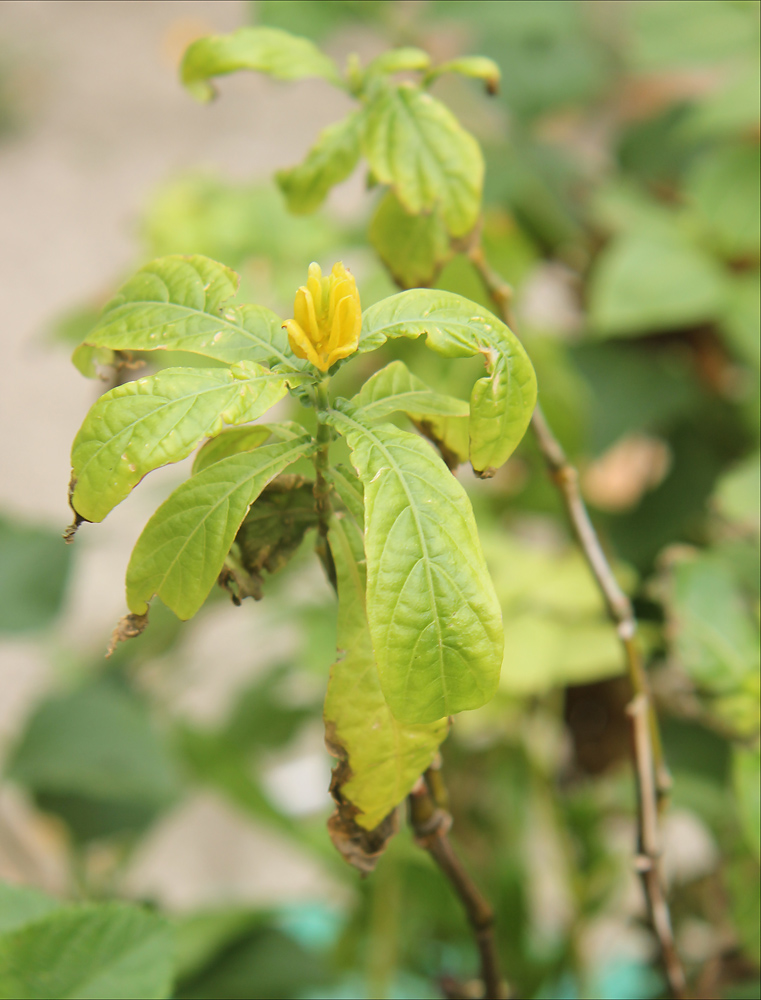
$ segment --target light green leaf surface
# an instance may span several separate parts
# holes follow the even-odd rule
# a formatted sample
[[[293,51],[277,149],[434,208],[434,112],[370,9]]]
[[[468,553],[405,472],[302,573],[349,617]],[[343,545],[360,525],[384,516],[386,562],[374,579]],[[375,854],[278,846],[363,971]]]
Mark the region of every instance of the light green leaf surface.
[[[350,400],[360,409],[363,420],[384,420],[393,412],[403,412],[407,414],[466,417],[469,413],[469,406],[467,402],[433,391],[421,380],[411,373],[402,361],[397,360],[382,368],[366,381],[357,395]]]
[[[120,903],[72,906],[59,909],[11,934],[0,936],[0,999],[5,1000],[75,1000],[157,1000],[170,996],[172,973],[172,939],[168,923],[156,914]]]
[[[738,581],[734,577],[729,566],[716,555],[707,553],[693,556],[686,556],[674,567],[673,586],[673,600],[669,607],[672,632],[679,657],[686,671],[701,689],[715,695],[732,693],[744,687],[744,682],[757,674],[760,659],[758,627],[745,603]]]
[[[757,134],[759,117],[761,113],[761,67],[759,63],[758,45],[756,50],[747,57],[734,59],[731,67],[722,76],[725,82],[716,89],[710,90],[688,113],[680,130],[687,139],[710,140],[724,140],[730,137],[743,136],[750,138]]]
[[[761,534],[760,512],[761,508],[761,457],[757,451],[719,479],[713,498],[713,502],[723,516],[737,525],[757,535]]]
[[[625,664],[619,640],[610,625],[603,601],[581,554],[574,549],[559,552],[517,541],[503,531],[490,533],[482,540],[505,621],[505,650],[500,682],[501,690],[520,696],[543,694],[554,687],[588,683],[624,674]]]
[[[370,224],[369,237],[377,252],[397,283],[403,288],[413,288],[432,285],[443,266],[454,254],[449,234],[438,209],[419,214],[411,214],[405,210],[392,190],[388,190],[380,201]]]
[[[295,214],[307,214],[316,210],[322,203],[332,187],[346,179],[356,167],[360,153],[360,131],[362,119],[362,112],[353,112],[344,119],[328,127],[321,132],[315,145],[311,148],[302,164],[290,169],[277,172],[276,180],[286,199],[289,210]]]
[[[126,576],[128,606],[133,613],[144,614],[151,599],[156,594],[181,619],[191,618],[202,605],[218,576],[238,530],[251,505],[267,484],[284,469],[309,451],[311,438],[305,434],[299,438],[258,447],[249,452],[233,454],[214,463],[178,487],[149,520],[132,553]]]
[[[720,319],[720,325],[734,353],[743,361],[753,366],[758,370],[761,365],[761,339],[758,334],[761,327],[761,284],[758,271],[732,275],[727,280],[727,299],[724,312]]]
[[[340,77],[334,62],[307,39],[276,28],[262,27],[243,27],[228,35],[215,35],[199,39],[190,45],[184,56],[180,71],[182,82],[196,99],[206,103],[215,96],[215,89],[209,82],[210,78],[243,70],[259,71],[281,80],[295,80],[318,77],[340,85]]]
[[[367,558],[367,615],[383,693],[396,719],[411,723],[432,722],[444,716],[485,704],[492,696],[498,683],[503,647],[501,614],[480,545],[468,496],[428,443],[415,435],[386,424],[372,426],[346,402],[340,411],[332,411],[330,421],[347,440],[365,495],[365,546]]]
[[[0,935],[5,935],[39,919],[49,913],[60,908],[62,903],[35,888],[8,883],[0,882]]]
[[[427,347],[446,357],[467,357],[482,353],[490,376],[475,382],[470,401],[470,459],[477,472],[496,469],[508,459],[526,432],[536,401],[536,380],[533,368],[524,349],[513,333],[492,314],[480,306],[456,294],[437,290],[420,289],[403,292],[379,302],[364,313],[359,352],[374,350],[390,338],[427,335]]]
[[[761,172],[761,155],[757,144],[722,145],[700,157],[685,179],[685,197],[697,210],[719,252],[729,257],[758,256],[761,239],[761,195],[759,189],[759,176]]]
[[[752,747],[734,746],[732,757],[733,782],[743,834],[757,861],[761,861],[761,755],[758,746]]]
[[[121,288],[104,310],[98,322],[75,353],[73,361],[81,368],[82,359],[91,366],[92,347],[129,351],[186,351],[230,363],[246,360],[265,362],[274,361],[294,364],[281,319],[265,307],[250,305],[224,306],[238,290],[238,275],[229,268],[206,257],[171,255],[153,261],[144,267]]]
[[[693,245],[674,228],[654,227],[649,230],[627,232],[613,239],[604,249],[597,259],[590,283],[590,320],[592,328],[598,335],[606,337],[653,333],[720,318],[723,311],[725,294],[725,277],[717,261],[701,249]]]
[[[430,65],[430,56],[423,50],[413,47],[402,47],[385,51],[370,62],[365,70],[368,75],[377,74],[391,74],[402,71],[417,71],[427,69]]]
[[[359,526],[364,526],[364,495],[362,486],[353,471],[344,466],[339,465],[330,469],[330,478],[340,501]]]
[[[438,207],[449,232],[455,236],[462,236],[474,227],[479,215],[483,183],[484,165],[479,145],[442,103],[416,88],[403,84],[397,87],[381,86],[368,104],[366,125],[363,140],[363,152],[376,179],[392,187],[403,206],[413,215]]]
[[[347,762],[349,779],[340,784],[340,795],[359,810],[354,822],[369,830],[374,829],[410,792],[417,779],[430,764],[448,730],[446,718],[428,724],[406,725],[394,719],[382,694],[369,631],[365,606],[366,569],[361,531],[350,518],[333,518],[329,540],[337,572],[339,607],[337,642],[339,657],[331,669],[325,704],[326,739],[333,752]]]
[[[288,392],[286,377],[274,374],[254,363],[241,363],[230,369],[166,369],[153,375],[120,385],[101,396],[91,409],[75,439],[72,449],[72,474],[76,481],[72,502],[76,511],[88,521],[101,521],[115,505],[122,501],[147,473],[164,465],[182,460],[205,438],[219,434],[225,425],[241,424],[257,419]]]
[[[198,452],[193,463],[192,472],[193,476],[218,461],[231,455],[251,451],[268,440],[272,434],[272,428],[264,423],[256,425],[229,429],[206,442]]]
[[[483,80],[489,93],[493,94],[497,92],[501,76],[500,68],[493,60],[482,56],[472,56],[453,59],[437,66],[426,75],[426,83],[431,82],[438,77],[446,73],[454,73],[471,78]]]

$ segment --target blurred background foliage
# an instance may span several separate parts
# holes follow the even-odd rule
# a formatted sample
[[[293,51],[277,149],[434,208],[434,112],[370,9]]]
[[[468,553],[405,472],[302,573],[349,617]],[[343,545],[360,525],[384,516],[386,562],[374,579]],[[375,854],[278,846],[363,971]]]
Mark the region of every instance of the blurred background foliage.
[[[251,22],[281,27],[340,50],[352,41],[420,45],[440,60],[469,52],[489,55],[503,70],[500,95],[488,99],[472,81],[439,80],[434,90],[479,137],[487,158],[484,235],[491,262],[515,286],[518,329],[536,366],[544,410],[579,469],[593,516],[638,611],[674,780],[666,853],[678,942],[700,997],[756,997],[759,992],[759,5],[751,0],[613,2],[262,0],[249,6]],[[14,996],[13,962],[52,941],[116,933],[135,946],[118,969],[102,970],[95,991],[116,974],[140,997],[436,997],[442,976],[472,977],[477,958],[463,915],[426,855],[402,831],[370,879],[362,881],[335,855],[323,827],[329,806],[304,787],[293,796],[278,789],[271,762],[315,728],[335,640],[332,594],[310,574],[310,538],[291,564],[264,587],[272,620],[300,637],[295,647],[251,678],[226,716],[204,726],[177,713],[167,678],[186,653],[185,627],[157,606],[149,630],[109,660],[71,665],[33,713],[5,761],[5,777],[48,818],[69,852],[71,897],[105,901],[129,896],[125,875],[142,838],[194,789],[208,787],[318,861],[342,889],[335,897],[259,909],[239,906],[165,917],[121,903],[75,908],[31,889],[5,886],[0,894],[0,996]],[[504,612],[507,649],[501,692],[487,708],[459,717],[443,750],[457,845],[495,906],[501,955],[514,995],[526,997],[659,997],[665,991],[631,866],[634,832],[625,682],[620,651],[530,436],[496,478],[483,484],[466,476]],[[353,215],[343,209],[340,191],[313,217],[291,217],[274,183],[246,183],[190,172],[167,182],[147,205],[141,224],[140,259],[176,252],[206,253],[242,273],[242,295],[287,315],[309,261],[351,263],[366,306],[396,289],[367,240],[372,191]],[[5,519],[0,522],[0,630],[17,635],[47,629],[53,646],[71,558],[55,534]],[[425,380],[453,394],[466,392],[474,372],[406,343],[342,370],[337,380],[347,395],[374,368],[399,355]],[[436,285],[489,304],[466,259],[455,254],[442,269]],[[63,316],[54,333],[59,344],[78,342],[102,303],[94,302]],[[55,966],[51,989],[64,990],[68,971]],[[0,123],[11,119],[0,73]],[[175,936],[175,965],[166,956],[168,934]]]

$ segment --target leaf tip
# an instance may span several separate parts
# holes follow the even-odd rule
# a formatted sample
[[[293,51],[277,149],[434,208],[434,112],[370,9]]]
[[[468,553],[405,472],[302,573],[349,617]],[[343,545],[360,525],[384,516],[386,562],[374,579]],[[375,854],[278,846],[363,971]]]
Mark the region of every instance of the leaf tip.
[[[473,467],[473,471],[477,478],[482,479],[489,479],[493,478],[496,473],[497,469],[494,467],[490,466],[483,469],[484,470],[479,470]]]
[[[72,544],[79,527],[86,519],[75,513],[75,517],[72,523],[66,528],[62,534],[62,537],[66,544]]]
[[[148,622],[148,610],[145,613],[140,615],[132,613],[126,615],[121,618],[114,629],[106,654],[106,658],[110,658],[114,652],[118,643],[139,636],[146,629]]]

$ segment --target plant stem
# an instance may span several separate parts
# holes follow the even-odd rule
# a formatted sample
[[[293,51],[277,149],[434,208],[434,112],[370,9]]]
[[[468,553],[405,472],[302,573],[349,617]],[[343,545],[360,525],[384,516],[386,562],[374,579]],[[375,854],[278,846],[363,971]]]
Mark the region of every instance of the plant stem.
[[[408,797],[410,820],[414,831],[416,843],[428,852],[447,878],[460,899],[473,930],[480,956],[481,976],[484,986],[483,1000],[503,1000],[507,995],[500,973],[494,931],[494,914],[490,905],[474,883],[454,851],[447,835],[453,820],[446,806],[447,798],[439,761],[428,769]]]
[[[328,379],[324,379],[317,385],[315,402],[318,420],[316,436],[318,447],[314,455],[315,477],[313,492],[318,520],[318,529],[317,553],[322,562],[331,585],[336,589],[336,580],[335,569],[327,540],[332,509],[330,495],[332,487],[328,478],[329,460],[329,449],[331,438],[330,428],[323,418],[329,407],[328,390]]]
[[[638,838],[639,854],[634,864],[641,876],[652,924],[660,944],[662,958],[671,991],[676,998],[688,997],[685,976],[675,943],[662,870],[654,776],[652,734],[649,722],[650,707],[646,693],[635,694],[627,710],[632,726],[632,738],[638,794]]]
[[[531,428],[550,475],[561,496],[573,531],[599,588],[624,650],[633,699],[629,710],[636,728],[633,760],[639,792],[639,824],[638,837],[642,859],[646,859],[647,870],[638,862],[655,933],[658,939],[671,991],[675,998],[686,997],[685,977],[675,946],[660,864],[658,817],[666,803],[671,787],[671,779],[664,757],[656,712],[636,633],[637,626],[631,602],[618,584],[587,511],[580,489],[578,471],[569,461],[564,450],[552,431],[538,404],[532,417]],[[512,319],[513,288],[490,267],[480,244],[470,247],[469,257],[503,320],[514,331]]]

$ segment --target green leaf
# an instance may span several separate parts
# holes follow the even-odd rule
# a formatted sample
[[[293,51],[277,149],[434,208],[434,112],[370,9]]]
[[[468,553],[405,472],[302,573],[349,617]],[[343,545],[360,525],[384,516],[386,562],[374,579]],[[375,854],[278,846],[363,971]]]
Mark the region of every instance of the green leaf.
[[[268,440],[272,435],[272,428],[264,423],[257,425],[235,428],[223,431],[217,436],[207,441],[198,452],[194,460],[192,471],[193,476],[218,461],[231,455],[251,451]]]
[[[180,70],[182,82],[194,97],[202,102],[209,102],[215,95],[215,89],[209,82],[210,78],[243,70],[259,71],[281,80],[295,80],[318,77],[340,85],[340,77],[334,62],[307,39],[276,28],[258,27],[244,27],[230,34],[204,37],[191,44],[185,53]]]
[[[485,704],[496,690],[502,657],[503,639],[500,610],[481,550],[470,503],[463,489],[428,444],[415,435],[385,424],[373,428],[346,402],[340,411],[331,411],[330,421],[346,439],[365,493],[365,545],[367,557],[367,615],[383,693],[396,719],[407,723],[424,723]]]
[[[424,382],[413,375],[402,361],[396,360],[381,369],[365,382],[360,391],[351,401],[359,408],[363,420],[384,420],[392,413],[399,411],[410,414],[468,417],[469,407],[467,402],[431,390]]]
[[[757,144],[749,145],[723,145],[700,157],[685,181],[685,196],[693,203],[703,220],[719,252],[735,258],[745,255],[758,256],[761,239],[759,231],[761,222],[761,198],[759,194],[759,176],[761,172],[761,153]]]
[[[438,208],[449,232],[454,236],[462,236],[473,228],[480,212],[484,167],[480,147],[474,138],[464,130],[446,107],[428,94],[406,84],[379,87],[368,105],[362,148],[374,175],[380,182],[390,185],[406,210],[415,215]]]
[[[761,861],[761,758],[758,746],[752,748],[736,746],[733,749],[733,782],[743,834],[757,861]]]
[[[364,524],[364,496],[362,486],[353,471],[341,465],[330,469],[330,477],[340,501],[359,526]]]
[[[426,85],[445,73],[454,73],[471,78],[483,80],[489,94],[497,94],[501,76],[500,67],[491,59],[481,56],[472,56],[453,59],[437,66],[426,75]]]
[[[750,138],[757,134],[758,122],[761,111],[761,70],[757,48],[748,58],[737,58],[728,72],[722,75],[726,82],[716,90],[712,90],[686,115],[684,124],[680,131],[687,139],[710,140],[725,140],[730,137],[743,136]]]
[[[319,4],[311,0],[258,0],[256,14],[259,23],[276,26],[290,31],[295,30],[308,37],[318,41],[326,37],[333,37],[337,31],[367,27],[371,30],[376,26],[385,23],[387,0],[320,0]]]
[[[722,0],[703,0],[698,5],[685,4],[679,0],[666,0],[666,2],[638,4],[632,9],[634,34],[633,39],[634,57],[638,67],[654,70],[659,69],[673,72],[676,66],[703,66],[720,61],[735,59],[744,52],[755,51],[758,46],[758,20],[757,9]]]
[[[761,531],[759,520],[759,511],[761,507],[761,457],[758,452],[743,461],[740,465],[723,475],[719,481],[714,496],[714,502],[723,516],[738,525],[758,535]]]
[[[701,688],[713,694],[727,694],[737,691],[749,677],[757,672],[759,663],[759,640],[757,626],[745,605],[742,593],[728,566],[717,555],[701,554],[683,559],[674,567],[673,602],[669,609],[678,654],[687,672]]]
[[[323,130],[302,164],[290,169],[278,171],[276,175],[277,182],[286,199],[290,211],[295,214],[308,214],[315,211],[322,203],[332,187],[346,179],[355,170],[360,154],[360,130],[362,119],[362,112],[353,112],[341,121],[330,126]]]
[[[727,300],[724,312],[720,320],[721,326],[730,346],[740,359],[758,369],[761,365],[761,340],[758,335],[761,324],[761,284],[757,270],[756,273],[732,274],[727,283]]]
[[[91,409],[73,443],[71,461],[75,486],[72,498],[74,509],[88,521],[101,521],[115,505],[122,501],[147,473],[161,466],[182,460],[205,438],[219,434],[225,425],[245,423],[257,419],[287,393],[286,376],[274,374],[254,363],[241,363],[229,369],[166,369],[153,375],[120,385],[101,396]]]
[[[135,696],[110,681],[98,680],[65,694],[50,698],[40,705],[32,716],[9,762],[8,774],[35,795],[45,809],[61,816],[81,838],[86,839],[143,827],[176,798],[179,790],[179,778],[172,761],[156,733],[145,706]]]
[[[344,761],[349,770],[338,769],[338,774],[348,775],[338,788],[342,798],[355,806],[358,812],[353,821],[371,831],[406,797],[421,774],[429,765],[447,734],[448,724],[446,719],[426,724],[406,725],[397,721],[391,713],[381,691],[365,609],[366,570],[361,530],[348,518],[334,518],[331,524],[329,542],[336,567],[339,600],[338,637],[339,658],[331,669],[325,705],[326,740],[332,752]]]
[[[492,314],[479,305],[452,293],[422,289],[403,292],[379,302],[364,312],[359,352],[374,350],[390,338],[427,335],[426,346],[446,357],[462,358],[482,354],[490,376],[475,382],[470,401],[470,459],[477,472],[488,474],[506,461],[522,438],[529,424],[536,400],[536,380],[533,368],[523,347],[513,333]]]
[[[453,257],[454,251],[447,229],[438,210],[433,210],[425,213],[411,214],[404,209],[393,191],[389,190],[380,201],[370,224],[369,237],[380,257],[398,284],[403,288],[414,288],[433,284],[444,264]]]
[[[554,686],[585,684],[623,674],[625,667],[620,642],[610,625],[603,601],[581,554],[574,549],[559,553],[517,542],[503,531],[484,536],[484,547],[505,622],[505,650],[500,683],[501,690],[522,696],[545,693]]]
[[[651,231],[631,231],[614,238],[598,257],[590,282],[590,323],[598,335],[607,337],[654,333],[713,320],[721,316],[725,299],[725,278],[719,264],[704,252],[691,244],[679,232],[655,226]]]
[[[76,998],[80,1000],[151,1000],[168,997],[171,989],[172,967],[172,943],[169,925],[158,915],[120,903],[62,908],[11,934],[0,937],[0,997],[9,1000],[45,1000],[49,998]]]
[[[0,882],[0,935],[5,935],[39,919],[49,913],[60,908],[62,904],[57,900],[34,888],[2,882]]]
[[[251,305],[224,306],[238,290],[238,275],[229,268],[201,255],[186,256],[170,255],[150,262],[122,287],[104,310],[97,324],[74,354],[74,363],[79,365],[90,358],[92,347],[129,351],[185,351],[229,363],[245,360],[265,362],[277,361],[294,364],[280,318],[264,307]]]
[[[392,74],[403,71],[415,71],[426,70],[430,65],[430,56],[423,50],[413,47],[402,47],[385,51],[370,62],[366,69],[366,75],[379,74]]]
[[[71,568],[72,556],[70,548],[62,545],[60,533],[0,516],[0,633],[22,633],[45,627],[55,619],[61,608]]]
[[[133,551],[127,571],[127,599],[131,612],[143,615],[155,594],[181,619],[191,618],[202,605],[220,572],[237,532],[251,505],[267,483],[289,465],[308,453],[312,439],[304,433],[300,438],[255,448],[250,452],[233,454],[214,463],[179,486],[149,520]]]

